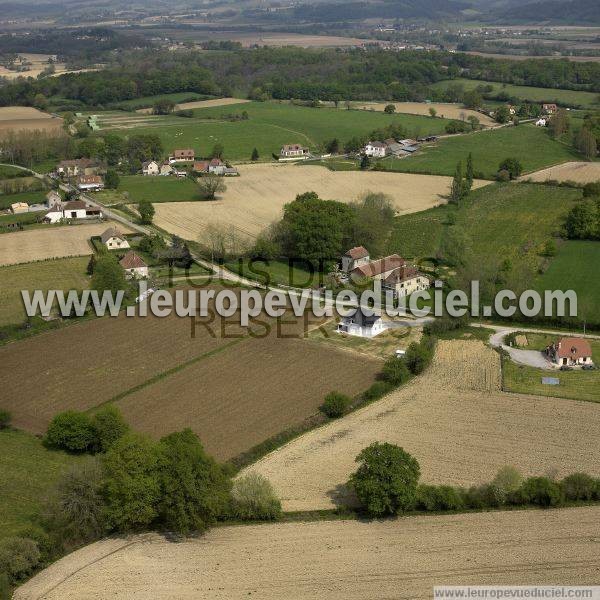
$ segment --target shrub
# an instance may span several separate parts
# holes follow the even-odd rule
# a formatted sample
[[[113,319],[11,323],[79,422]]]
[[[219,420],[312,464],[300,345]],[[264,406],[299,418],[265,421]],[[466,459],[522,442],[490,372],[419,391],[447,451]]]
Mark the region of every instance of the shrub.
[[[115,442],[129,431],[129,427],[118,408],[113,405],[107,405],[99,410],[93,417],[93,425],[95,430],[97,449],[102,452],[106,452],[112,445]]]
[[[46,443],[53,447],[66,450],[72,452],[85,452],[93,449],[96,443],[96,432],[91,418],[85,413],[73,411],[66,411],[55,416],[49,425],[46,435]]]
[[[511,180],[518,178],[521,174],[523,170],[522,163],[521,165],[520,161],[514,158],[507,158],[500,164],[498,169],[499,173],[503,171],[507,171]]]
[[[347,411],[352,401],[349,396],[333,391],[328,394],[325,398],[324,403],[320,406],[320,410],[330,418],[337,418],[343,416]]]
[[[103,464],[105,471],[105,481],[102,489],[105,502],[103,514],[109,529],[120,531],[129,531],[146,527],[154,521],[158,514],[158,505],[160,498],[160,483],[158,473],[158,454],[155,443],[140,435],[130,433],[117,440],[103,457]]]
[[[40,557],[40,552],[35,541],[26,538],[16,537],[8,537],[0,541],[0,573],[6,573],[11,583],[15,583],[28,576],[36,567],[39,563]]]
[[[424,336],[420,343],[413,342],[408,347],[404,359],[409,371],[415,375],[421,374],[429,364],[433,356],[434,348],[434,341],[428,336]]]
[[[207,529],[216,519],[225,515],[230,505],[231,482],[228,473],[210,456],[206,454],[197,436],[189,428],[179,432],[175,432],[163,438],[158,445],[158,479],[160,486],[160,499],[158,505],[158,512],[161,523],[169,529],[178,533],[186,534],[192,531],[202,531]]]
[[[459,489],[445,485],[438,486],[426,485],[420,485],[417,490],[416,501],[416,508],[427,511],[458,510],[465,507],[465,503],[463,497]]]
[[[363,399],[366,401],[371,401],[376,400],[382,397],[386,394],[393,390],[395,386],[386,381],[377,381],[370,386],[363,394]]]
[[[29,539],[33,540],[37,545],[40,552],[40,564],[46,564],[51,562],[54,557],[58,555],[59,551],[54,539],[41,527],[33,524],[30,524],[19,529],[17,533],[17,537]],[[1,593],[0,598],[2,598]]]
[[[401,448],[392,444],[376,442],[361,451],[356,460],[360,465],[357,471],[350,477],[349,484],[355,491],[359,500],[370,515],[379,516],[396,514],[411,509],[414,505],[420,470],[417,460]]]
[[[499,170],[496,176],[497,181],[502,182],[507,182],[511,179],[509,170],[503,169]]]
[[[104,520],[103,516],[104,500],[102,496],[103,471],[98,458],[90,457],[84,461],[71,467],[62,474],[51,493],[46,508],[46,520],[48,529],[54,533],[66,547],[70,547],[86,543],[98,538],[104,530]]]
[[[559,505],[562,501],[562,491],[560,486],[554,481],[546,477],[531,477],[525,481],[519,490],[519,495],[522,502],[546,507]]]
[[[250,520],[254,519],[267,520],[274,520],[280,517],[281,513],[281,504],[275,493],[273,488],[269,481],[260,474],[252,472],[236,480],[233,485],[232,494],[232,512],[234,516],[240,519]]]
[[[492,483],[507,494],[516,492],[521,487],[523,480],[521,473],[514,466],[505,466],[498,471]]]
[[[11,420],[11,413],[8,411],[4,410],[0,410],[0,430],[5,429],[6,429],[10,426]]]
[[[383,379],[394,386],[398,386],[407,381],[410,377],[410,372],[404,360],[395,356],[393,356],[387,359],[383,367],[382,372]]]
[[[585,501],[594,499],[597,485],[597,481],[585,473],[574,473],[564,478],[561,482],[561,486],[566,499],[574,501],[584,500]]]

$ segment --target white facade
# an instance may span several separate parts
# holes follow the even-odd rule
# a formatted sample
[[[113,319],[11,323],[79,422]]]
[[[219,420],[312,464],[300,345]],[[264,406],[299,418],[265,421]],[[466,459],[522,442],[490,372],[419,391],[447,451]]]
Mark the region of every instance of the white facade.
[[[84,219],[88,216],[85,208],[64,208],[63,212],[64,218],[69,219]]]
[[[121,249],[130,248],[130,245],[127,240],[118,236],[112,236],[105,241],[105,245],[106,245],[108,249]]]
[[[376,158],[382,158],[386,156],[387,146],[381,142],[376,141],[374,142],[368,142],[365,146],[364,151],[365,155]]]
[[[381,319],[382,318],[377,318],[373,324],[366,324],[352,317],[344,317],[337,326],[337,332],[359,337],[373,338],[386,330],[386,327]]]
[[[135,279],[146,278],[148,277],[149,271],[148,266],[139,267],[124,269],[126,278],[130,279],[133,278]]]
[[[149,161],[151,162],[144,163],[142,167],[142,171],[143,175],[148,176],[154,176],[158,175],[161,171],[159,164],[155,161]]]

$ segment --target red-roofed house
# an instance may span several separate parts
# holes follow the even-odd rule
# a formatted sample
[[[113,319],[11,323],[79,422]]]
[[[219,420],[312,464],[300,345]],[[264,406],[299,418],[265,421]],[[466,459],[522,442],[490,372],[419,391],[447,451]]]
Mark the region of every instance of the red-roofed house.
[[[586,340],[581,338],[563,337],[556,342],[550,345],[546,349],[546,354],[557,364],[561,366],[580,366],[593,364],[591,344]]]
[[[368,250],[362,246],[350,248],[342,258],[342,272],[348,273],[360,265],[368,264],[370,262],[370,258]]]
[[[193,162],[195,159],[195,151],[192,149],[174,149],[172,158],[170,156],[170,162]]]
[[[394,270],[407,264],[406,260],[396,254],[373,261],[370,261],[365,264],[360,265],[353,269],[349,274],[355,279],[369,278],[376,279],[385,279]]]
[[[137,253],[131,250],[120,260],[120,265],[125,271],[127,278],[142,278],[148,276],[148,266]]]
[[[308,157],[309,153],[309,149],[299,144],[287,144],[281,147],[280,153],[280,157],[285,159],[289,159],[293,158],[295,159]]]
[[[556,104],[554,103],[544,103],[542,106],[543,111],[547,114],[553,114],[557,112],[558,108]]]

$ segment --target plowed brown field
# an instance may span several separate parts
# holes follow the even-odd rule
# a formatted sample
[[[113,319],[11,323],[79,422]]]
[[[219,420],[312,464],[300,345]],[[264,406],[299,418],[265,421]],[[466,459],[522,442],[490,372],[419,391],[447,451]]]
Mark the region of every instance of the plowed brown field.
[[[600,536],[600,506],[565,509],[414,517],[376,522],[341,521],[280,524],[217,528],[200,538],[173,543],[155,535],[101,541],[65,557],[16,590],[15,600],[146,599],[240,600],[244,598],[309,600],[365,600],[431,598],[434,585],[595,585],[598,581],[597,547]]]
[[[334,507],[338,502],[353,503],[352,497],[343,485],[356,467],[354,460],[361,450],[375,441],[386,441],[400,445],[417,458],[421,466],[422,479],[429,483],[464,485],[476,484],[491,480],[500,467],[512,464],[528,475],[542,474],[555,469],[562,475],[578,471],[587,471],[600,476],[600,450],[597,443],[600,413],[596,404],[562,399],[503,393],[500,389],[500,365],[498,355],[479,341],[441,341],[438,346],[434,363],[424,375],[378,402],[298,438],[250,467],[269,478],[281,497],[285,510],[309,510]]]
[[[281,339],[274,327],[267,338],[248,337],[247,331],[235,324],[227,325],[227,334],[235,337],[223,337],[218,320],[213,325],[213,334],[204,327],[197,327],[195,340],[190,338],[190,318],[137,318],[121,316],[96,319],[0,347],[0,362],[3,374],[0,406],[12,413],[14,426],[41,434],[55,414],[68,409],[89,410],[120,396],[118,403],[132,427],[157,437],[188,426],[197,432],[208,450],[221,460],[228,459],[315,414],[325,395],[335,389],[353,395],[370,387],[381,368],[382,361],[328,348],[306,339]],[[285,325],[281,332],[287,335],[299,335],[301,324]]]

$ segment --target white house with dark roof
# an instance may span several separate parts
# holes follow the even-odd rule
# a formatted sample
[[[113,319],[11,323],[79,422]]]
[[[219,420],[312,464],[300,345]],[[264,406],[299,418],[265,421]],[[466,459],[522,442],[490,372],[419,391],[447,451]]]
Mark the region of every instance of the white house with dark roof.
[[[155,161],[147,161],[142,164],[142,174],[145,176],[156,176],[160,174],[160,165]]]
[[[380,316],[373,314],[366,314],[359,306],[353,314],[342,318],[336,330],[339,333],[361,337],[375,337],[387,329]]]
[[[130,245],[126,238],[114,227],[110,227],[105,231],[101,235],[101,240],[103,244],[105,244],[108,249],[119,249],[130,248]]]
[[[425,275],[419,272],[416,266],[406,264],[395,269],[384,278],[383,283],[384,290],[391,290],[395,298],[407,296],[415,292],[424,290],[429,288],[431,284],[429,278]]]

